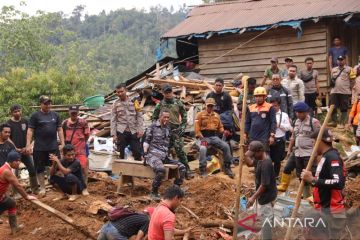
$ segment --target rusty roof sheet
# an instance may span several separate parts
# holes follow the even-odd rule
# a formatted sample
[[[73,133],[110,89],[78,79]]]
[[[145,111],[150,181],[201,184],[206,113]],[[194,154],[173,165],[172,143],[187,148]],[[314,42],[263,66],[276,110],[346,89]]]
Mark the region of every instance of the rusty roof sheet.
[[[238,29],[261,26],[271,25],[277,23],[298,20],[302,20],[321,17],[327,17],[352,13],[360,13],[360,0],[249,0],[247,1],[242,0],[217,4],[205,5],[200,5],[193,8],[185,20],[163,35],[163,38],[171,38],[183,36],[187,36],[193,34],[201,34],[226,30]]]

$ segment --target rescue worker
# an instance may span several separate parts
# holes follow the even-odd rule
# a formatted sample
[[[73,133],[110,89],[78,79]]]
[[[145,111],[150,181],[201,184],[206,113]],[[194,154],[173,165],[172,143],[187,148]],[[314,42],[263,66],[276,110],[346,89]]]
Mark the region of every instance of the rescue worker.
[[[219,138],[218,134],[225,134],[223,126],[220,120],[219,114],[218,114],[213,110],[216,103],[213,98],[209,98],[205,100],[206,109],[200,112],[196,115],[195,124],[195,135],[198,140],[198,145],[200,145],[200,159],[199,168],[201,177],[207,175],[206,169],[207,165],[206,159],[207,147],[209,145],[219,149],[223,152],[224,160],[224,171],[230,178],[234,178],[234,174],[231,169],[232,158],[229,145],[224,141]]]
[[[185,176],[188,180],[194,177],[193,176],[190,170],[186,153],[184,151],[184,146],[183,135],[185,131],[187,123],[187,113],[185,107],[182,102],[178,99],[174,97],[171,85],[167,85],[163,86],[163,92],[164,98],[161,102],[157,104],[153,113],[152,120],[155,121],[159,119],[159,114],[162,109],[168,109],[170,112],[170,118],[169,122],[170,132],[170,142],[169,149],[174,148],[177,156],[179,160],[186,168],[186,174]]]
[[[17,214],[16,206],[16,202],[11,198],[6,195],[8,189],[11,184],[23,198],[27,200],[34,200],[37,198],[27,194],[12,171],[14,169],[18,169],[21,162],[21,155],[14,150],[9,153],[7,157],[7,161],[0,169],[0,216],[4,211],[8,212],[9,223],[11,230],[12,234],[15,234],[20,229],[17,223],[17,219],[16,212]]]
[[[122,83],[116,86],[116,92],[119,98],[113,104],[111,112],[111,135],[115,143],[116,143],[117,149],[120,153],[120,159],[124,159],[125,155],[125,149],[129,144],[135,160],[141,160],[141,148],[140,139],[143,135],[144,131],[143,126],[143,118],[142,114],[139,109],[136,109],[135,104],[127,97],[126,92],[126,84]]]
[[[247,111],[245,126],[245,140],[250,143],[250,142],[255,140],[259,141],[263,143],[267,152],[269,151],[269,146],[275,142],[276,120],[276,114],[275,110],[270,103],[265,102],[267,94],[265,87],[257,87],[254,91],[254,95],[256,100],[255,104],[250,105]]]
[[[294,111],[296,112],[297,120],[295,121],[293,134],[290,140],[291,141],[290,146],[295,146],[294,151],[296,159],[296,173],[299,178],[302,170],[306,168],[312,152],[315,142],[311,137],[312,133],[320,128],[320,122],[316,119],[310,116],[309,110],[310,112],[311,108],[304,102],[299,102],[294,105]],[[307,183],[304,187],[304,198],[310,197],[310,187]],[[314,163],[312,167],[312,172],[315,173],[316,167],[316,163]],[[292,149],[289,149],[289,152],[292,152]]]
[[[233,105],[232,99],[230,95],[227,92],[223,91],[224,84],[224,80],[221,78],[216,78],[215,80],[215,84],[214,91],[210,92],[207,96],[206,98],[212,98],[215,100],[216,104],[214,108],[214,111],[219,114],[220,114],[226,111],[232,111]]]
[[[281,103],[280,107],[281,111],[287,113],[290,119],[294,119],[293,102],[292,96],[290,91],[288,89],[281,85],[281,79],[279,74],[273,74],[272,77],[272,84],[270,88],[268,90],[267,100],[269,100],[273,98],[279,98],[281,99]]]
[[[248,105],[256,103],[255,97],[254,95],[254,91],[256,87],[256,80],[255,78],[251,78],[247,76],[244,76],[242,79],[243,82],[248,81],[248,88],[247,103]],[[238,98],[238,103],[242,104],[243,98],[243,93],[240,93],[240,94]],[[243,84],[244,86],[244,83]]]
[[[303,170],[300,177],[307,183],[314,187],[313,196],[315,209],[319,210],[326,215],[330,228],[330,239],[341,239],[341,233],[345,227],[346,223],[346,215],[345,211],[343,190],[345,186],[345,173],[343,160],[342,160],[338,151],[332,147],[333,136],[329,129],[325,129],[317,150],[317,153],[321,158],[317,165],[316,173],[315,175],[310,171]],[[314,139],[318,138],[319,130],[317,130],[310,136]]]
[[[297,77],[297,66],[295,65],[291,65],[288,70],[288,76],[281,81],[282,85],[289,90],[292,96],[293,102],[295,104],[298,102],[304,102],[305,100],[305,94],[304,96],[305,87],[303,81]]]
[[[185,166],[181,162],[174,160],[169,159],[168,156],[170,140],[170,129],[168,125],[170,117],[170,111],[166,109],[161,109],[160,116],[158,121],[152,123],[148,128],[146,132],[144,143],[143,145],[146,163],[154,170],[155,176],[152,186],[150,197],[154,200],[158,201],[160,198],[158,190],[165,175],[165,171],[164,164],[173,164],[177,165],[180,174],[179,178],[175,179],[174,184],[179,186],[182,185],[186,170]]]

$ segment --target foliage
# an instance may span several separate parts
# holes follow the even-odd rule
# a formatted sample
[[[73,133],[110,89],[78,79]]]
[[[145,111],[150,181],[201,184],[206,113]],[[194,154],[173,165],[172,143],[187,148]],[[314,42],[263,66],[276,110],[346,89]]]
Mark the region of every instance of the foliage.
[[[118,83],[127,80],[155,63],[155,52],[160,42],[161,35],[186,17],[186,6],[175,12],[159,6],[153,7],[147,12],[143,10],[129,10],[121,9],[108,13],[102,12],[97,15],[83,15],[85,6],[77,6],[69,17],[60,12],[52,13],[38,12],[34,17],[19,11],[12,6],[3,6],[0,15],[0,90],[0,121],[7,117],[9,106],[14,103],[22,104],[26,113],[30,111],[29,106],[38,104],[38,96],[45,94],[51,95],[56,104],[80,103],[82,99],[88,96],[101,93],[106,93]],[[174,55],[174,46],[170,44],[170,48],[165,50],[165,54]]]

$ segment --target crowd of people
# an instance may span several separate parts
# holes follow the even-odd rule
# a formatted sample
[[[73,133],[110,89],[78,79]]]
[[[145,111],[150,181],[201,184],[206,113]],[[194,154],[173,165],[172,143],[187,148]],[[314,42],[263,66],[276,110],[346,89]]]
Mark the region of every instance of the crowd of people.
[[[313,196],[315,208],[325,212],[335,224],[331,225],[330,234],[336,236],[340,225],[345,217],[342,191],[345,183],[345,175],[341,156],[332,146],[333,137],[330,130],[326,129],[318,149],[321,160],[314,163],[310,171],[305,170],[311,155],[321,124],[317,117],[320,93],[319,74],[313,67],[317,65],[312,57],[304,59],[305,67],[301,70],[295,65],[291,56],[285,59],[286,69],[282,70],[278,66],[278,58],[270,58],[271,66],[265,70],[263,80],[258,87],[255,79],[244,75],[241,80],[232,81],[236,91],[229,93],[224,90],[224,80],[216,77],[214,89],[206,96],[204,109],[197,113],[194,124],[194,131],[199,152],[199,176],[206,178],[209,149],[219,150],[223,157],[223,172],[231,178],[235,178],[231,166],[238,163],[239,159],[234,158],[231,141],[239,142],[241,137],[245,139],[247,147],[244,159],[240,159],[249,166],[254,167],[256,191],[252,197],[248,199],[248,208],[255,203],[259,205],[259,215],[264,219],[273,217],[273,207],[278,191],[286,191],[291,179],[291,173],[295,170],[298,178],[306,182],[303,198]],[[118,98],[114,103],[111,111],[110,132],[122,160],[125,156],[125,147],[130,146],[134,159],[142,161],[154,171],[155,175],[150,192],[150,197],[157,201],[162,200],[156,208],[148,211],[146,215],[130,214],[126,219],[112,220],[102,227],[99,239],[124,239],[137,234],[137,239],[142,239],[146,234],[150,240],[171,239],[174,234],[184,234],[192,229],[180,230],[175,229],[175,216],[174,211],[185,194],[180,188],[185,179],[190,180],[195,176],[190,169],[184,147],[183,137],[187,123],[187,113],[182,101],[175,97],[171,85],[164,85],[162,89],[163,98],[156,106],[152,117],[153,123],[145,130],[143,116],[138,104],[128,98],[126,84],[120,84],[115,87]],[[40,110],[33,113],[28,120],[22,117],[22,106],[15,104],[10,108],[11,118],[0,126],[0,214],[7,210],[12,231],[17,232],[15,201],[6,195],[8,187],[12,185],[15,191],[28,201],[36,198],[26,193],[11,170],[18,169],[21,161],[29,171],[30,188],[33,194],[42,197],[46,195],[46,179],[63,194],[56,200],[67,199],[74,202],[80,195],[87,195],[88,155],[87,142],[91,132],[86,121],[78,116],[79,110],[78,106],[70,106],[68,119],[61,121],[59,115],[51,109],[52,100],[47,96],[40,96]],[[337,126],[342,129],[345,124],[352,125],[358,144],[360,140],[360,131],[358,127],[360,114],[360,67],[352,68],[346,65],[347,59],[347,49],[341,45],[341,38],[335,37],[334,46],[329,51],[329,68],[331,66],[330,103],[335,105],[330,126]],[[179,175],[174,181],[174,186],[167,189],[161,197],[159,189],[166,174],[164,164],[174,164],[178,166]],[[248,87],[247,109],[242,109],[244,94],[243,84],[246,80]],[[271,228],[265,226],[262,230],[263,239],[271,239]],[[240,136],[240,121],[245,110],[246,116],[244,129],[245,135]],[[175,150],[177,161],[169,154],[171,149]],[[353,106],[348,116],[348,112],[351,95]],[[281,174],[281,162],[286,159],[286,163]],[[336,117],[340,109],[340,120]],[[234,103],[233,97],[237,97],[238,101]],[[290,144],[286,150],[286,141]]]

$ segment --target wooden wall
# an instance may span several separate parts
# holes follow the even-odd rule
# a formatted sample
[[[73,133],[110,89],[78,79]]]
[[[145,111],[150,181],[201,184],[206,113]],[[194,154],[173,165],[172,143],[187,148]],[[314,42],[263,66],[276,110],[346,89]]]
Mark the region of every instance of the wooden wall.
[[[284,57],[292,57],[296,65],[301,69],[305,67],[304,63],[304,59],[309,56],[313,57],[315,61],[314,68],[318,70],[320,75],[319,80],[323,91],[326,91],[327,81],[327,66],[326,62],[327,56],[327,28],[325,24],[320,23],[303,26],[303,32],[300,38],[297,37],[296,30],[290,27],[284,27],[270,30],[263,35],[248,43],[242,47],[213,62],[213,59],[246,42],[262,31],[250,32],[246,32],[242,34],[235,34],[224,36],[218,36],[207,39],[199,40],[199,61],[200,73],[208,77],[222,77],[226,80],[231,80],[239,73],[247,74],[260,80],[263,76],[265,69],[270,66],[270,57],[278,57],[280,68],[284,68]],[[211,61],[211,63],[205,64]]]

